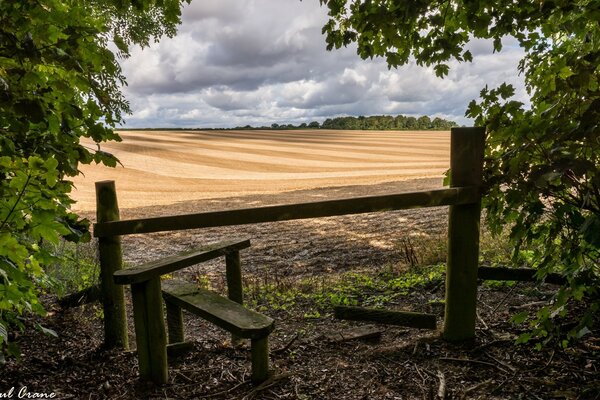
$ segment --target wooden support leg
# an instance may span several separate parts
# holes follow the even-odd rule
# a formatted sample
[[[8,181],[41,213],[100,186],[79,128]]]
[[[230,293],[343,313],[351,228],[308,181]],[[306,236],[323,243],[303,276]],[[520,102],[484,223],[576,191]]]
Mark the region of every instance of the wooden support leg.
[[[266,380],[269,375],[269,365],[268,336],[263,338],[251,340],[251,350],[252,372],[251,379],[253,383],[260,383]]]
[[[243,305],[243,292],[241,268],[241,264],[239,251],[234,251],[234,252],[226,254],[226,275],[228,290],[228,298],[231,300]],[[232,345],[235,346],[240,344],[241,340],[238,336],[232,335]]]
[[[167,301],[166,303],[165,301],[167,314],[168,336],[169,344],[178,343],[184,342],[184,333],[183,324],[182,309],[178,306],[172,303]]]
[[[144,380],[150,380],[157,384],[165,384],[168,380],[168,370],[166,346],[166,336],[164,320],[162,308],[163,309],[159,277],[147,281],[131,285],[132,291],[133,306],[137,348],[140,376]]]

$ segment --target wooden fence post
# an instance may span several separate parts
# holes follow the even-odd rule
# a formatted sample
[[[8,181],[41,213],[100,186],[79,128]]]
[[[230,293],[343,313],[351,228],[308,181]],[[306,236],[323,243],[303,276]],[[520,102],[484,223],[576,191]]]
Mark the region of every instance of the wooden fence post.
[[[122,348],[126,350],[129,349],[123,287],[114,283],[113,276],[115,271],[122,269],[122,253],[120,236],[99,237],[100,284],[104,315],[104,345],[109,348]],[[96,194],[97,222],[100,223],[119,220],[120,218],[114,181],[95,182]]]
[[[461,341],[475,338],[475,330],[477,295],[477,273],[479,253],[479,234],[481,210],[481,201],[473,204],[449,206],[448,245],[445,302],[445,318],[443,332],[444,339],[451,341]],[[451,187],[466,186],[478,186],[482,185],[483,158],[485,142],[485,128],[451,128]]]

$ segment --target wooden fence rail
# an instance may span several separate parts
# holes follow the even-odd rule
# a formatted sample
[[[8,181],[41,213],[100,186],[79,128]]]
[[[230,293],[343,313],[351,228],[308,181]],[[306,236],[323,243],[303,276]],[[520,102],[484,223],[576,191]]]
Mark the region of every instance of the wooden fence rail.
[[[168,231],[250,224],[312,218],[325,217],[426,207],[472,204],[477,204],[480,199],[480,190],[478,186],[458,187],[427,191],[402,193],[398,194],[350,198],[345,199],[252,208],[150,218],[106,222],[94,224],[94,237],[100,237]]]

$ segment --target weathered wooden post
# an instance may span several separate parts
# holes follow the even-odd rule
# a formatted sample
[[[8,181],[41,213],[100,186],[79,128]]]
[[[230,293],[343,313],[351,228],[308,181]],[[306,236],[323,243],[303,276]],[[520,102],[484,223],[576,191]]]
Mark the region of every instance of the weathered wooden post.
[[[445,305],[445,318],[443,332],[444,339],[451,341],[461,341],[475,338],[475,330],[477,295],[477,275],[479,252],[479,234],[481,210],[481,201],[471,204],[449,206],[448,244]],[[485,140],[485,128],[451,128],[451,187],[480,186],[482,183],[483,159]]]
[[[166,347],[167,343],[167,338],[164,321],[160,277],[157,276],[142,282],[132,283],[131,287],[132,295],[139,369],[141,379],[150,380],[157,384],[168,383],[168,364]]]
[[[114,283],[113,276],[115,271],[122,269],[122,253],[120,236],[105,236],[99,238],[100,283],[104,315],[104,343],[106,347],[111,348],[117,347],[125,349],[129,349],[123,287]],[[120,220],[120,218],[114,181],[95,182],[96,194],[97,222],[101,223]]]
[[[231,300],[243,305],[243,292],[241,268],[241,263],[239,251],[226,253],[226,278],[228,290],[228,298]],[[242,340],[238,337],[232,334],[232,345],[234,346],[238,345]]]

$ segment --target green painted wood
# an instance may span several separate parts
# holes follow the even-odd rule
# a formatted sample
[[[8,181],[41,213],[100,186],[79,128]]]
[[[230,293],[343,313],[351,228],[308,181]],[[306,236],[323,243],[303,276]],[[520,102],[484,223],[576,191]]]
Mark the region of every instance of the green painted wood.
[[[473,339],[475,335],[475,329],[477,298],[477,276],[479,252],[479,236],[481,209],[480,201],[468,204],[454,205],[450,207],[449,212],[448,243],[444,325],[443,338],[449,341],[461,341]],[[451,187],[478,186],[482,184],[483,160],[485,140],[485,128],[451,128]]]
[[[354,198],[285,205],[272,206],[244,209],[142,219],[119,221],[94,224],[94,237],[192,229],[260,223],[355,214],[425,207],[431,207],[448,205],[477,203],[480,198],[480,186],[456,187],[436,190]]]
[[[234,240],[222,242],[204,246],[190,251],[147,263],[139,266],[121,270],[114,273],[114,282],[122,285],[141,282],[156,277],[193,265],[222,256],[227,255],[228,253],[241,250],[250,246],[250,241],[247,239],[243,240]]]
[[[268,339],[268,335],[263,338],[255,339],[251,339],[251,352],[252,372],[251,379],[254,384],[260,383],[268,379],[269,375],[269,360]]]
[[[208,290],[198,288],[196,284],[180,281],[171,280],[163,282],[163,296],[167,302],[171,302],[188,311],[195,314],[241,338],[262,338],[268,335],[274,328],[274,320],[264,315],[248,309],[239,304]]]
[[[182,309],[178,306],[170,302],[166,302],[167,319],[168,333],[168,338],[169,344],[181,342],[184,342],[184,331]]]
[[[122,269],[122,256],[121,241],[119,236],[106,236],[98,239],[100,271],[100,287],[104,316],[103,322],[104,326],[104,345],[108,348],[121,348],[127,350],[129,347],[123,287],[114,284],[113,274]],[[102,223],[120,220],[115,184],[114,181],[104,181],[95,183],[96,195],[97,221]]]
[[[512,281],[538,281],[535,275],[536,275],[537,270],[530,268],[518,268],[496,267],[478,267],[478,278],[485,280]],[[543,282],[546,283],[561,285],[567,282],[565,277],[559,274],[551,273],[546,276]]]
[[[240,255],[238,251],[236,251],[226,255],[226,276],[228,291],[228,298],[237,303],[243,305],[243,295],[242,276]],[[240,343],[240,339],[236,335],[232,335],[232,345],[235,346]]]
[[[437,329],[436,316],[431,314],[402,311],[393,311],[360,307],[344,306],[336,306],[334,309],[334,316],[338,319],[358,321],[366,321],[384,324],[424,329]]]

